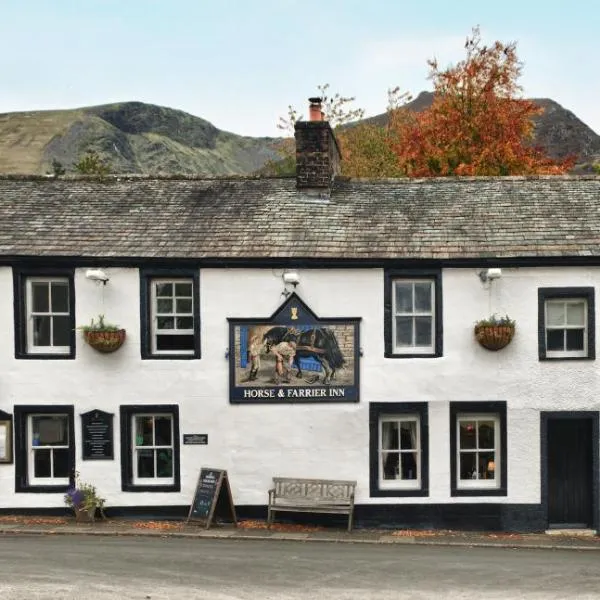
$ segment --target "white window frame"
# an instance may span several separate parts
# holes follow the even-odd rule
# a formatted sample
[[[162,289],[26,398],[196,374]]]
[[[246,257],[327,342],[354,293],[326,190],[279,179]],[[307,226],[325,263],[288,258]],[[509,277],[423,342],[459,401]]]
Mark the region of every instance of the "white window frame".
[[[422,469],[421,426],[419,414],[380,415],[378,423],[378,478],[379,488],[383,490],[387,489],[418,490],[422,488]],[[383,422],[392,422],[400,424],[404,422],[411,422],[415,423],[416,438],[416,448],[408,450],[391,450],[392,452],[416,454],[416,467],[417,471],[415,479],[403,479],[400,477],[394,480],[384,479],[384,473],[383,456],[384,452],[389,453],[390,450],[383,450]]]
[[[587,357],[589,352],[588,347],[588,303],[587,298],[581,297],[572,297],[570,298],[547,298],[544,302],[544,340],[546,355],[547,358],[552,358]],[[568,329],[581,329],[580,325],[574,326],[570,326],[566,323],[560,326],[549,326],[548,321],[548,304],[562,304],[566,307],[569,304],[580,304],[583,303],[584,322],[583,327],[583,337],[584,345],[583,350],[548,350],[547,337],[548,330],[559,330],[564,331]]]
[[[62,316],[71,317],[70,284],[68,277],[27,277],[26,282],[26,320],[27,324],[26,339],[27,354],[69,354],[71,351],[71,345],[63,346],[38,346],[34,345],[34,325],[33,327],[34,316],[49,316],[47,317]],[[44,313],[33,312],[33,294],[32,283],[47,283],[50,295],[50,288],[52,283],[66,283],[68,296],[69,308],[68,312],[55,312],[51,311]],[[51,328],[50,337],[53,342],[53,321],[51,318]],[[53,308],[50,305],[51,299],[49,297],[49,309]]]
[[[458,490],[473,489],[496,489],[501,487],[502,471],[503,466],[501,460],[501,441],[500,437],[501,431],[500,427],[501,419],[499,414],[491,413],[475,414],[461,413],[457,415],[455,426],[456,428],[456,486]],[[480,479],[478,474],[476,479],[461,479],[460,472],[460,459],[461,455],[460,438],[460,424],[464,421],[475,421],[477,432],[479,421],[494,421],[494,448],[481,448],[465,449],[463,453],[476,454],[494,452],[494,479]]]
[[[64,449],[69,450],[71,444],[69,429],[69,422],[70,416],[66,413],[29,413],[27,416],[27,440],[28,480],[29,486],[51,485],[53,486],[70,484],[69,476],[65,477],[55,477],[52,475],[49,477],[35,477],[35,471],[34,458],[35,452],[41,449],[50,449],[51,451],[57,449]],[[33,419],[37,417],[61,417],[65,419],[67,440],[67,445],[47,445],[41,446],[39,445],[33,446]],[[51,466],[52,473],[54,470],[54,455],[52,451]]]
[[[436,347],[436,317],[436,283],[434,279],[430,278],[398,278],[392,280],[392,345],[394,354],[418,354],[429,355],[435,353]],[[396,321],[397,317],[431,317],[431,343],[426,346],[417,346],[414,342],[414,335],[415,329],[413,325],[413,345],[409,346],[397,346]],[[431,301],[431,312],[416,312],[413,305],[413,312],[398,312],[396,308],[396,284],[413,284],[413,298],[414,296],[414,283],[429,283],[430,287]]]
[[[131,414],[131,447],[132,485],[157,486],[174,485],[175,481],[175,430],[174,423],[175,419],[173,413],[151,413],[141,412]],[[136,438],[136,419],[149,417],[153,418],[153,434],[155,442],[155,426],[154,422],[156,418],[169,418],[171,425],[171,445],[146,445],[138,446]],[[155,475],[153,478],[147,477],[139,477],[137,474],[137,454],[138,450],[153,450],[154,454],[154,471]],[[172,453],[172,471],[173,473],[171,477],[157,477],[157,451],[166,449],[170,449]]]
[[[172,317],[176,326],[176,317],[181,317],[192,318],[192,329],[186,329],[160,330],[171,335],[178,335],[195,336],[195,300],[194,281],[191,277],[188,278],[151,278],[150,283],[151,294],[150,303],[150,321],[151,355],[194,355],[196,349],[182,350],[158,350],[157,338],[160,334],[157,328],[158,316]],[[190,313],[180,313],[176,312],[175,305],[173,313],[158,313],[157,308],[157,285],[164,284],[170,284],[174,285],[182,283],[191,285],[192,293],[191,295],[192,305]],[[175,303],[177,296],[173,295],[172,297]]]

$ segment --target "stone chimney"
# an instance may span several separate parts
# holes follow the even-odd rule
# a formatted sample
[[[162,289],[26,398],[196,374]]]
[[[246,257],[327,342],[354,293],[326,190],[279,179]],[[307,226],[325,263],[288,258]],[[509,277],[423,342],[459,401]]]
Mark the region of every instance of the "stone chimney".
[[[331,188],[335,175],[339,174],[341,154],[332,129],[328,122],[323,119],[322,104],[322,98],[309,98],[309,121],[298,121],[295,125],[296,157],[296,185],[298,189],[311,189],[322,190]]]

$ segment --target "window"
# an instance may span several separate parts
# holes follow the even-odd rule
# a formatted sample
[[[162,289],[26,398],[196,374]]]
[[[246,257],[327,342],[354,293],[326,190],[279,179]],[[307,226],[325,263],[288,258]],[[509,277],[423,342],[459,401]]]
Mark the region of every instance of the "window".
[[[158,405],[154,406],[121,406],[121,437],[122,487],[124,491],[180,491],[179,456],[179,438],[178,407],[174,405]]]
[[[168,275],[164,272],[152,272],[144,271],[141,278],[142,324],[142,358],[200,358],[199,335],[200,330],[199,321],[198,274],[190,272],[185,276]]]
[[[389,271],[385,277],[385,336],[387,357],[430,357],[442,355],[442,327],[441,274],[437,272],[411,271]]]
[[[453,402],[450,406],[452,495],[506,495],[506,402]]]
[[[73,358],[75,345],[74,301],[73,272],[27,272],[15,270],[15,325],[16,337],[15,341],[17,358]]]
[[[371,475],[370,480],[371,496],[426,496],[428,492],[428,428],[427,424],[428,412],[426,403],[370,403],[370,451]]]
[[[73,406],[16,406],[15,411],[15,430],[16,466],[16,492],[45,491],[51,492],[66,490],[73,478],[75,462],[74,441]]]
[[[595,349],[594,288],[540,288],[538,292],[539,356],[541,360],[550,359],[595,359]]]

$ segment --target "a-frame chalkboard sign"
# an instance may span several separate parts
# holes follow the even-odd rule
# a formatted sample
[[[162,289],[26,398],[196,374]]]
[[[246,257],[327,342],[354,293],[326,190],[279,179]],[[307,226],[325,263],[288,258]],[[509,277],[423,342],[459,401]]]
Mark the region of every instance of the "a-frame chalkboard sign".
[[[215,520],[231,522],[237,527],[237,520],[232,496],[226,469],[222,470],[210,468],[201,468],[200,474],[188,516],[187,521],[203,521],[207,530]]]

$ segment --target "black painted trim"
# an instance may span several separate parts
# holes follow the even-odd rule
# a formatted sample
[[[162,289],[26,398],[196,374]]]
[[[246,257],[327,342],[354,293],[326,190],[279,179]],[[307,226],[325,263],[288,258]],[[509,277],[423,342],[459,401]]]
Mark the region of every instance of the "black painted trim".
[[[600,413],[596,411],[541,411],[540,416],[540,447],[541,467],[540,471],[541,481],[541,505],[544,521],[544,528],[549,527],[548,506],[548,488],[549,484],[548,467],[548,422],[553,419],[590,419],[592,423],[592,472],[593,476],[592,485],[592,507],[593,529],[598,530],[600,526],[600,502],[599,498],[600,486]]]
[[[140,269],[139,275],[140,279],[140,347],[142,359],[163,360],[192,360],[201,358],[200,321],[200,292],[199,269],[174,267],[168,268]],[[151,281],[158,279],[177,279],[180,278],[192,278],[194,302],[194,354],[153,354],[151,350],[151,328],[150,324],[151,314]]]
[[[384,274],[384,342],[385,348],[384,357],[389,358],[436,358],[443,356],[443,312],[442,279],[441,269],[387,269]],[[393,286],[394,281],[404,279],[430,279],[434,281],[435,299],[435,322],[434,326],[435,344],[434,352],[427,354],[394,353],[392,336],[393,328],[392,324]]]
[[[15,451],[15,493],[54,493],[65,492],[74,485],[76,468],[75,455],[74,405],[15,405],[14,410],[15,421],[14,425],[15,439],[14,443]],[[27,417],[32,414],[67,414],[69,421],[69,459],[71,475],[69,485],[58,485],[30,486],[28,480],[28,458],[27,429]]]
[[[538,353],[540,361],[568,361],[595,360],[595,291],[593,287],[554,287],[550,288],[538,288]],[[584,357],[549,357],[546,355],[545,330],[545,302],[550,299],[556,299],[558,298],[582,298],[587,300],[587,341],[588,355]]]
[[[13,267],[14,328],[15,336],[15,358],[20,359],[43,360],[63,360],[74,359],[76,350],[75,329],[75,301],[74,268],[64,268],[41,266],[37,268],[21,268]],[[26,282],[29,277],[54,277],[67,278],[69,283],[70,323],[70,352],[63,354],[47,353],[49,354],[37,353],[33,354],[27,352],[27,331]]]
[[[179,492],[181,488],[180,465],[180,446],[179,405],[120,405],[121,471],[121,490],[128,492]],[[137,413],[165,413],[173,415],[174,457],[173,455],[174,485],[136,485],[132,483],[133,475],[132,453],[130,444],[131,436],[131,418]]]
[[[429,437],[428,414],[428,404],[424,402],[375,402],[369,404],[369,465],[370,497],[425,497],[429,495]],[[378,483],[379,479],[378,466],[378,423],[381,415],[408,414],[419,414],[420,426],[421,452],[421,489],[380,489]]]
[[[6,464],[13,464],[15,455],[14,448],[15,444],[14,439],[14,428],[13,415],[0,409],[0,421],[9,421],[10,425],[9,426],[10,429],[9,434],[10,445],[9,450],[10,455],[8,458],[0,460],[0,466]]]
[[[478,401],[472,402],[468,401],[462,402],[450,402],[450,454],[451,496],[459,497],[480,496],[507,496],[507,491],[507,403],[503,401]],[[456,427],[457,418],[459,414],[487,414],[499,415],[500,421],[500,460],[501,466],[500,487],[492,489],[459,489],[457,478],[457,450]]]

